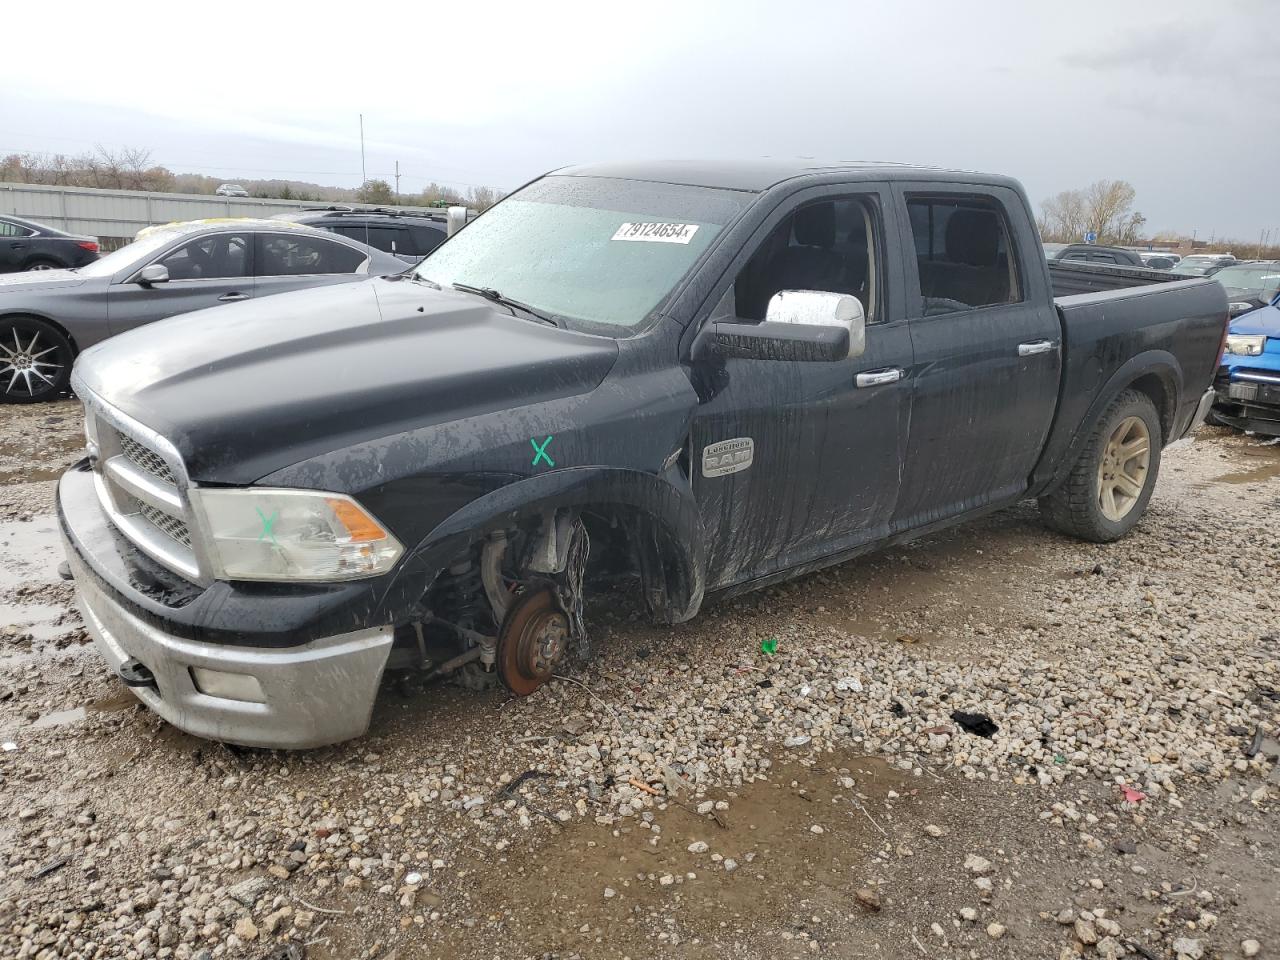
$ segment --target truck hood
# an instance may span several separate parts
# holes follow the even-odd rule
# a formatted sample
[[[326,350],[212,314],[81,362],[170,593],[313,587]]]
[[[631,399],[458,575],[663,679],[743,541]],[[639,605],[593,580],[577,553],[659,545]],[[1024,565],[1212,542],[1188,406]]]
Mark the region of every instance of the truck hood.
[[[1261,334],[1274,338],[1280,338],[1280,306],[1272,305],[1257,309],[1241,315],[1230,323],[1230,332],[1234,334],[1251,335]]]
[[[0,295],[11,293],[48,290],[60,287],[71,287],[83,285],[87,280],[71,270],[57,269],[53,270],[36,270],[4,274],[0,274]]]
[[[77,385],[169,439],[181,452],[193,481],[244,485],[303,459],[406,430],[589,391],[599,385],[617,357],[616,340],[567,331],[515,316],[475,295],[435,289],[418,281],[377,279],[351,284],[315,288],[188,314],[148,325],[85,350],[76,366]]]

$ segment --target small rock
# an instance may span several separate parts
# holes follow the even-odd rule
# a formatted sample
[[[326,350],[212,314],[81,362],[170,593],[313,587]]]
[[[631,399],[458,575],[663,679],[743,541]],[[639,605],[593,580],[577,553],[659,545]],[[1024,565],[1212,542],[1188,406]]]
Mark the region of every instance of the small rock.
[[[1096,944],[1098,940],[1098,936],[1094,924],[1090,921],[1082,919],[1077,919],[1074,924],[1075,933],[1080,942],[1088,946]]]
[[[702,854],[708,852],[709,846],[705,841],[696,841],[688,845],[688,852],[694,854]]]
[[[243,940],[251,941],[257,938],[258,934],[258,929],[250,917],[242,917],[236,923],[234,929],[235,934]]]
[[[1173,941],[1172,948],[1178,960],[1201,960],[1204,954],[1203,948],[1199,940],[1185,937],[1181,937]]]
[[[821,835],[825,832],[823,827],[817,824],[815,824],[810,827],[810,833]]]
[[[986,931],[989,936],[993,939],[1000,939],[1006,932],[1006,927],[998,923],[994,922],[987,926]]]
[[[1255,957],[1259,955],[1261,948],[1259,941],[1252,939],[1245,939],[1240,945],[1243,956],[1247,958]]]
[[[674,876],[670,874],[666,874],[658,879],[661,886],[671,886],[675,881]]]
[[[865,908],[873,912],[879,912],[881,908],[881,900],[878,891],[873,888],[866,887],[858,889],[855,895],[858,903]]]
[[[993,864],[987,859],[975,854],[970,854],[966,859],[964,863],[964,867],[971,872],[981,875],[989,874],[993,869]]]
[[[247,908],[252,908],[260,897],[264,894],[270,885],[268,880],[263,877],[251,877],[228,888],[227,895]]]
[[[1068,907],[1060,911],[1055,917],[1056,922],[1062,925],[1070,925],[1074,923],[1075,919],[1075,913],[1072,908]]]
[[[604,888],[603,894],[606,899],[610,899],[615,898],[617,894],[616,890],[610,887]]]
[[[699,815],[706,815],[711,813],[714,808],[714,801],[709,800],[699,803],[696,809]]]
[[[968,922],[975,922],[978,916],[978,911],[971,907],[964,907],[959,910],[959,916],[964,920]]]
[[[729,858],[725,858],[723,862],[723,867],[726,872],[732,872],[737,869],[738,865],[735,859]]]
[[[943,837],[946,831],[942,828],[934,824],[929,824],[924,827],[925,833],[932,837],[937,838]]]

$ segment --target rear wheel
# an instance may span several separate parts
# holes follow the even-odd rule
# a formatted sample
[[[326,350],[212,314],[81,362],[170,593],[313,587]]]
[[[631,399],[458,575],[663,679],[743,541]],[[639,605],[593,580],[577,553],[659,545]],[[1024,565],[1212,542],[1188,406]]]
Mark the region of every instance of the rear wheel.
[[[1129,389],[1118,396],[1098,420],[1064,483],[1039,501],[1042,516],[1049,526],[1061,532],[1094,542],[1110,542],[1125,536],[1144,514],[1153,491],[1161,460],[1162,437],[1158,415],[1150,397]]]
[[[22,316],[0,319],[0,401],[7,403],[30,403],[54,399],[66,390],[74,358],[74,351],[68,338],[54,326],[38,318]]]
[[[63,265],[55,261],[48,259],[40,258],[29,261],[25,267],[26,271],[63,269]]]

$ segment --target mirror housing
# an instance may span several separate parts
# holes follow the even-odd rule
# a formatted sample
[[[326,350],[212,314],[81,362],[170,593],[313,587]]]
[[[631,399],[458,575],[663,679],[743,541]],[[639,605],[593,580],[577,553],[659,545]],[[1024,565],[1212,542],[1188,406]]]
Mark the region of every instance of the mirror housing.
[[[145,266],[139,273],[137,277],[137,282],[144,286],[150,286],[155,284],[168,282],[170,278],[167,268],[162,264],[155,263]]]
[[[446,217],[446,236],[451,237],[467,223],[467,208],[462,206],[452,206],[447,208]]]
[[[718,323],[714,324],[716,343],[726,355],[754,359],[835,362],[860,356],[865,352],[865,314],[859,300],[852,296],[828,292],[787,290],[775,294],[767,306],[765,321],[759,324]]]

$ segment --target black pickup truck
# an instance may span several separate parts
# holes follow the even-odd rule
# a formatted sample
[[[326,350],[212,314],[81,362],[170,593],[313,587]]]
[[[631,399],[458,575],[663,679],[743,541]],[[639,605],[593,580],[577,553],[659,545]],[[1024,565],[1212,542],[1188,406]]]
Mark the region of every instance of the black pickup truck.
[[[1125,535],[1145,512],[1165,445],[1185,435],[1206,411],[1228,321],[1225,293],[1215,281],[1107,275],[1111,288],[1058,298],[1020,185],[1003,177],[886,165],[689,165],[652,163],[571,167],[536,180],[483,214],[406,273],[188,314],[119,336],[83,352],[72,383],[86,407],[88,456],[60,479],[58,513],[86,624],[112,668],[161,716],[197,735],[250,745],[306,748],[364,732],[384,671],[409,670],[532,693],[570,652],[586,653],[583,594],[628,575],[652,617],[669,624],[695,617],[706,598],[750,590],[1033,497],[1051,528],[1102,543]]]

